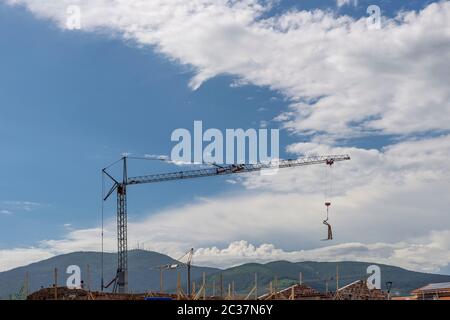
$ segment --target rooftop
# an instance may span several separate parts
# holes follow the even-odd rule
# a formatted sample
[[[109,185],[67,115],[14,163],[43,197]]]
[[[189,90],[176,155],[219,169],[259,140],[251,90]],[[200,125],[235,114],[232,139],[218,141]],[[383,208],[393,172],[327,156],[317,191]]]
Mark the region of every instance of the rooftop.
[[[439,283],[429,284],[426,286],[420,288],[413,291],[414,293],[428,291],[450,291],[450,282],[445,282],[443,283]]]

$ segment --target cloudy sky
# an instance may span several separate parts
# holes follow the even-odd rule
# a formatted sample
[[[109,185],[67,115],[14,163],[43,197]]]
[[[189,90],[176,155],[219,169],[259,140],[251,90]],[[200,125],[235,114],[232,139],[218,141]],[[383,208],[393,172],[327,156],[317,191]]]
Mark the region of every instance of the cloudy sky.
[[[5,270],[63,253],[82,250],[100,250],[101,214],[101,168],[119,158],[124,151],[134,154],[171,154],[170,132],[178,128],[192,128],[194,120],[201,120],[207,128],[280,128],[283,158],[320,154],[351,154],[352,161],[337,164],[333,170],[333,202],[331,218],[335,234],[334,242],[323,242],[325,170],[322,166],[284,170],[273,176],[253,175],[144,186],[129,191],[129,245],[165,253],[175,257],[191,247],[196,248],[195,263],[223,267],[251,261],[260,262],[283,259],[293,261],[311,260],[326,261],[353,260],[386,263],[420,271],[450,273],[450,12],[450,1],[258,0],[0,0],[0,109],[0,139],[3,151],[0,161],[0,270]],[[115,251],[114,201],[105,206],[106,250]],[[67,22],[74,4],[81,10],[81,30],[69,30]],[[368,5],[379,5],[382,14],[379,29],[368,21]],[[131,165],[137,174],[163,169],[152,163]]]

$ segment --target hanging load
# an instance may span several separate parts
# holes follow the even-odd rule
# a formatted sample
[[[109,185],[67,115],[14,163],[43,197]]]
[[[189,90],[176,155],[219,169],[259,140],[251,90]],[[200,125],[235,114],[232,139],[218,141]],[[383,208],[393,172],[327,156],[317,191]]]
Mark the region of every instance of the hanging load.
[[[330,224],[328,223],[329,217],[329,208],[331,205],[331,203],[330,202],[326,202],[325,204],[327,208],[327,215],[326,220],[323,221],[323,224],[327,226],[328,230],[328,234],[327,239],[322,240],[324,241],[328,241],[333,240],[332,228]]]
[[[325,190],[325,194],[326,202],[325,200],[326,212],[326,218],[323,222],[324,225],[327,226],[327,238],[322,240],[325,241],[329,241],[333,240],[333,235],[332,228],[329,222],[329,214],[331,203],[329,200],[331,198],[332,192],[332,167],[334,163],[334,159],[331,158],[326,160],[327,169],[326,173]]]

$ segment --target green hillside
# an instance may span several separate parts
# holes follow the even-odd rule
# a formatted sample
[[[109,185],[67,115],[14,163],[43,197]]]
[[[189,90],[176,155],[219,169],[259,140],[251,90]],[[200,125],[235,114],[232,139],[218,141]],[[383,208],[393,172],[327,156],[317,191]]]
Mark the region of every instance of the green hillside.
[[[294,263],[283,261],[279,261],[266,264],[247,264],[228,269],[212,275],[208,277],[208,283],[216,282],[216,288],[220,286],[220,279],[222,274],[224,290],[226,292],[230,283],[234,282],[235,290],[238,294],[247,294],[254,286],[255,272],[258,278],[259,294],[267,293],[270,282],[277,278],[278,288],[283,288],[299,282],[300,274],[302,272],[303,283],[307,284],[321,292],[325,291],[327,283],[330,291],[335,291],[336,287],[336,275],[337,265],[339,265],[339,286],[341,287],[354,281],[363,279],[367,277],[366,271],[368,266],[373,263],[351,262],[341,262],[337,263],[329,262],[304,262]],[[450,281],[450,275],[441,275],[422,273],[410,271],[397,267],[385,265],[379,265],[381,269],[382,283],[384,289],[386,289],[385,283],[389,281],[393,282],[392,290],[393,294],[403,295],[408,294],[413,290],[429,283],[442,282],[446,282]]]
[[[215,268],[199,267],[192,267],[192,278],[196,283],[198,288],[202,281],[203,271],[207,274],[208,293],[212,293],[213,282],[215,283],[216,295],[221,291],[220,279],[223,278],[223,294],[227,293],[229,284],[234,282],[236,293],[245,295],[254,287],[255,272],[258,277],[259,295],[267,293],[270,282],[277,278],[278,288],[283,288],[298,282],[300,272],[303,276],[303,282],[323,292],[327,281],[329,290],[334,291],[336,287],[336,262],[304,262],[294,263],[283,261],[278,261],[265,264],[246,264],[221,271]],[[0,298],[7,299],[12,295],[19,293],[24,283],[26,271],[29,275],[30,293],[44,287],[52,287],[54,267],[58,269],[59,277],[58,285],[64,286],[68,276],[64,272],[69,265],[78,265],[82,270],[82,277],[87,287],[88,280],[87,268],[89,264],[91,290],[99,290],[101,281],[101,254],[94,252],[78,252],[59,256],[5,272],[0,272]],[[159,291],[160,281],[160,274],[158,270],[151,269],[157,266],[177,262],[173,259],[160,253],[139,250],[129,251],[129,289],[133,292]],[[381,269],[383,286],[388,280],[393,282],[392,293],[404,295],[417,288],[429,283],[450,282],[450,275],[439,275],[415,272],[396,267],[385,265],[379,265]],[[352,262],[339,262],[340,287],[357,280],[367,277],[366,270],[370,263]],[[107,252],[104,256],[105,274],[105,283],[109,282],[115,275],[117,255]],[[166,292],[175,292],[178,271],[165,271],[164,278]],[[180,269],[184,289],[186,287],[186,269]]]

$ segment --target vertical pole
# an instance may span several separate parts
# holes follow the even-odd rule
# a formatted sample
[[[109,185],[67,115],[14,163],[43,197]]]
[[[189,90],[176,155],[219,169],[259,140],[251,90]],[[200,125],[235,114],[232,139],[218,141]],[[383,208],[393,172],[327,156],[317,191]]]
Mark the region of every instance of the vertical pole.
[[[336,293],[339,289],[339,266],[337,263],[336,268]]]
[[[220,277],[220,295],[222,299],[224,297],[223,292],[224,287],[223,284],[224,286],[223,279],[223,275],[221,272]]]
[[[258,277],[256,272],[255,275],[255,300],[258,300]]]
[[[191,295],[191,271],[190,273],[191,267],[189,263],[188,267],[187,282],[187,294],[190,295]]]
[[[278,278],[279,277],[275,276],[274,285],[275,283],[275,293],[278,293]]]
[[[91,279],[90,270],[90,266],[88,263],[87,268],[87,282],[88,290],[90,293],[91,289]]]
[[[326,287],[325,291],[327,294],[329,290],[328,289],[328,280],[325,280],[325,287]]]
[[[235,281],[232,281],[232,298],[234,301],[235,295]]]
[[[180,300],[181,296],[181,276],[180,272],[178,272],[177,287],[177,299]]]
[[[299,277],[299,284],[302,285],[303,285],[303,276],[302,272],[300,272]]]
[[[58,298],[57,288],[58,286],[58,271],[56,267],[54,270],[54,299],[57,300]]]
[[[26,299],[29,295],[29,274],[28,270],[25,274],[25,291]]]
[[[206,300],[206,275],[204,271],[203,276],[203,300]]]
[[[105,184],[105,174],[103,169],[102,174],[102,197],[101,202],[102,200],[101,211],[101,220],[102,218],[101,227],[101,277],[101,292],[103,292],[104,286],[104,210]]]
[[[163,283],[163,267],[160,267],[160,292],[162,293],[164,292]]]
[[[215,297],[216,293],[216,281],[214,277],[213,281],[212,294],[213,297]]]

